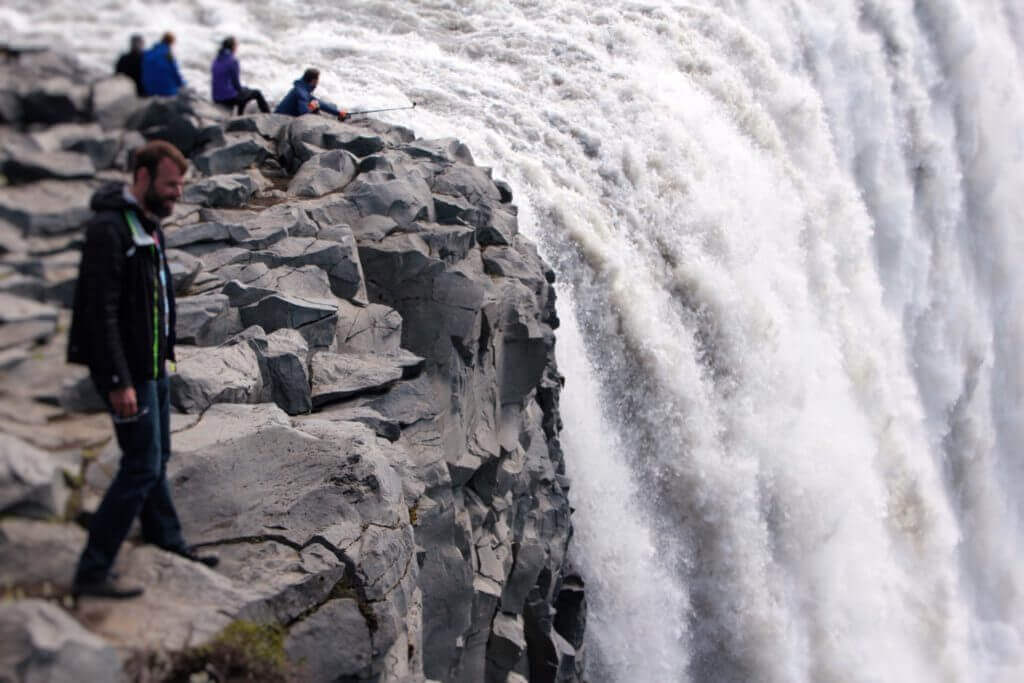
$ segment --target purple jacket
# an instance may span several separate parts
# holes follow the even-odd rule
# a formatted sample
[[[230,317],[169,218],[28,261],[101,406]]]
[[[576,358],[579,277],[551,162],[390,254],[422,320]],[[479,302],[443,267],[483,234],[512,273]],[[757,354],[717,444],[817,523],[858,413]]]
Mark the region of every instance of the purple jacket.
[[[242,89],[240,82],[240,70],[239,63],[231,51],[222,49],[211,66],[212,84],[212,99],[216,102],[231,100],[237,96]]]

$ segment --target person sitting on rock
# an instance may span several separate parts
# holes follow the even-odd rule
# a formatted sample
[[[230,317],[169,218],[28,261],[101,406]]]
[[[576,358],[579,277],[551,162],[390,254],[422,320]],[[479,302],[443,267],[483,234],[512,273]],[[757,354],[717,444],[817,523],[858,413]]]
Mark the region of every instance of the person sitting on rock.
[[[240,66],[235,54],[237,50],[237,40],[233,37],[228,37],[222,42],[220,50],[211,67],[212,85],[212,98],[216,103],[230,108],[237,107],[237,115],[243,114],[248,101],[255,100],[261,112],[268,113],[269,107],[260,90],[243,87],[240,82]]]
[[[142,57],[142,81],[145,94],[151,96],[157,95],[168,96],[176,95],[185,84],[172,51],[175,38],[174,33],[166,32],[160,41],[144,53]]]
[[[143,540],[167,551],[211,567],[217,565],[217,556],[198,556],[185,542],[167,479],[167,464],[171,453],[169,381],[165,365],[174,359],[176,313],[172,277],[168,266],[160,220],[169,216],[181,195],[188,162],[177,148],[165,141],[151,141],[134,152],[131,183],[105,185],[90,200],[95,214],[87,223],[73,305],[67,355],[68,362],[87,365],[93,383],[110,412],[121,455],[119,467],[89,525],[88,540],[78,562],[71,595],[128,598],[142,594],[142,588],[120,585],[111,578],[111,568],[135,518],[140,518]]]
[[[130,38],[130,48],[129,52],[122,54],[116,64],[115,73],[119,74],[123,74],[129,77],[135,82],[138,96],[144,96],[144,92],[142,80],[142,60],[144,43],[142,35],[135,35]]]
[[[336,116],[341,122],[348,118],[347,112],[339,109],[327,101],[314,98],[312,93],[318,85],[320,72],[314,68],[309,68],[304,73],[301,79],[294,81],[292,88],[275,109],[275,113],[297,116],[323,111]]]

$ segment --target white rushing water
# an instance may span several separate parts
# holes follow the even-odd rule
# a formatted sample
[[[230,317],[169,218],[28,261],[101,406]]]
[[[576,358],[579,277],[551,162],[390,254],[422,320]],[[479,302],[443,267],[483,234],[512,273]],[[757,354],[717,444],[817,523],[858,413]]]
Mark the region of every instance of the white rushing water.
[[[1024,560],[1019,495],[1023,493],[1024,287],[1018,266],[1024,205],[1024,9],[1017,0],[628,1],[599,6],[584,0],[523,0],[54,2],[7,0],[0,9],[0,31],[70,43],[89,62],[109,66],[131,32],[175,31],[186,79],[203,92],[216,44],[229,32],[239,37],[244,79],[277,99],[307,65],[320,66],[324,93],[348,108],[421,104],[390,118],[426,136],[457,136],[514,188],[525,232],[538,241],[561,278],[559,358],[568,380],[562,404],[576,528],[573,555],[588,584],[590,679],[600,681],[1024,681]]]

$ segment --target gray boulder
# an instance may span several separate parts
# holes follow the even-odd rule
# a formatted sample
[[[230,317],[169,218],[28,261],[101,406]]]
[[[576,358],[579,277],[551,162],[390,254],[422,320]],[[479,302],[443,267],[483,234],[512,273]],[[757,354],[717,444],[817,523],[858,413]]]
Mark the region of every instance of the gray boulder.
[[[278,154],[286,167],[293,172],[315,154],[329,150],[345,149],[360,158],[384,150],[385,142],[379,135],[360,127],[319,116],[299,116],[280,131],[278,138]]]
[[[20,297],[0,293],[0,350],[22,345],[26,345],[48,339],[56,332],[58,312],[56,308]]]
[[[222,276],[233,278],[224,285],[223,292],[229,297],[232,306],[242,307],[249,306],[275,293],[332,306],[342,303],[338,301],[331,291],[327,274],[316,266],[304,266],[296,268],[283,267],[271,270],[263,263],[227,266],[220,271]]]
[[[0,218],[0,255],[15,253],[25,253],[28,249],[28,244],[24,238],[21,230],[8,221]]]
[[[166,230],[166,245],[171,248],[179,248],[194,244],[198,244],[214,242],[225,242],[230,239],[229,224],[214,222],[201,222],[187,225],[174,229]]]
[[[489,668],[506,675],[516,665],[526,649],[527,644],[522,616],[500,613],[494,616],[490,640],[487,647],[487,656]],[[491,680],[503,680],[505,675],[501,675]]]
[[[443,138],[445,139],[428,140],[418,139],[401,146],[399,149],[403,152],[414,158],[426,159],[431,161],[452,163],[459,162],[472,166],[475,162],[470,151],[466,145],[454,138]]]
[[[197,258],[180,249],[167,249],[167,259],[173,282],[173,288],[176,296],[184,296],[196,280],[203,268],[202,262]]]
[[[98,124],[61,124],[33,134],[33,138],[38,144],[41,150],[48,152],[68,151],[88,156],[96,170],[108,169],[113,165],[122,143],[120,132],[104,132]]]
[[[312,399],[314,408],[369,392],[380,392],[400,380],[403,375],[403,368],[393,360],[378,356],[346,353],[342,354],[321,351],[314,354],[310,363],[310,374],[312,390]]]
[[[86,540],[86,531],[77,525],[55,523],[50,520],[38,520],[9,517],[0,521],[0,585],[8,586],[39,587],[39,584],[50,584],[55,592],[67,587],[73,576],[77,561]]]
[[[256,351],[265,370],[266,381],[270,392],[270,399],[290,415],[309,413],[312,408],[310,383],[307,359],[309,351],[308,343],[297,330],[289,329],[281,329],[269,335],[251,339],[250,343]]]
[[[237,208],[246,205],[252,197],[260,188],[251,175],[247,174],[236,174],[234,175],[217,175],[209,177],[187,186],[184,192],[183,200],[188,203],[197,204],[207,207]]]
[[[264,386],[258,357],[255,352],[248,344],[236,343],[212,348],[201,348],[182,346],[177,349],[177,372],[170,377],[171,400],[175,407],[187,413],[202,412],[215,403],[254,403],[260,400]]]
[[[78,229],[93,214],[88,205],[96,185],[89,181],[78,181],[64,182],[57,180],[44,180],[26,185],[0,188],[0,219],[5,219],[23,230],[27,236],[58,234]]]
[[[271,268],[315,265],[327,272],[334,294],[342,298],[362,303],[367,301],[363,274],[355,241],[349,232],[349,239],[342,241],[329,241],[312,238],[286,238],[274,243],[266,250],[254,252],[252,256],[254,261],[265,263]],[[338,239],[344,239],[343,235],[337,234]]]
[[[465,198],[472,204],[477,204],[485,200],[500,202],[501,194],[490,175],[489,169],[459,163],[449,166],[432,180],[432,190],[439,194]]]
[[[88,631],[67,613],[55,604],[40,600],[25,600],[0,604],[0,679],[12,681],[120,681],[122,662],[114,647]]]
[[[361,307],[343,302],[338,308],[338,317],[337,332],[334,351],[345,352],[389,354],[399,353],[402,334],[402,317],[394,309],[378,304],[371,304]]]
[[[277,294],[272,294],[251,305],[241,307],[241,320],[246,327],[258,325],[269,333],[282,328],[290,328],[299,329],[329,318],[334,325],[337,308],[330,304]]]
[[[259,134],[268,139],[276,140],[282,128],[294,121],[294,117],[282,114],[266,113],[261,113],[230,119],[224,126],[225,131],[229,133],[254,132]]]
[[[312,615],[291,629],[284,648],[292,662],[300,662],[301,679],[313,683],[329,683],[340,680],[352,680],[369,678],[372,655],[371,631],[355,599],[344,598],[329,601]]]
[[[208,150],[194,157],[193,161],[198,169],[205,175],[213,175],[234,173],[259,164],[273,151],[271,147],[259,134],[232,133],[225,136],[224,145]]]
[[[63,471],[58,461],[48,453],[32,446],[9,434],[0,433],[0,515],[13,514],[47,519],[62,514],[67,495],[63,479]]]
[[[288,189],[289,194],[302,197],[318,197],[342,189],[352,181],[357,172],[357,161],[352,154],[344,150],[334,150],[315,155],[304,162],[290,183]]]
[[[178,342],[182,344],[194,344],[200,346],[213,346],[221,344],[230,337],[243,329],[237,308],[231,308],[229,297],[219,293],[209,293],[200,295],[179,298],[176,302],[177,317],[176,322],[176,334]]]
[[[93,82],[91,93],[91,108],[93,116],[105,130],[112,130],[125,128],[130,117],[142,104],[142,100],[138,97],[134,81],[129,77],[122,75],[116,75]]]
[[[416,221],[435,222],[434,201],[430,188],[424,180],[414,173],[404,177],[378,182],[369,182],[361,178],[355,180],[346,187],[345,195],[357,209],[362,216],[380,215],[392,217],[400,226],[405,227]]]

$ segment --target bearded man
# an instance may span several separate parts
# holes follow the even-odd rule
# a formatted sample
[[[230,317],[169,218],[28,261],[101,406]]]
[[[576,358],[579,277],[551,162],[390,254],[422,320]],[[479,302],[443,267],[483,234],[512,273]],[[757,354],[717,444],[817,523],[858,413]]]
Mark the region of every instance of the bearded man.
[[[99,189],[90,200],[95,214],[85,226],[85,239],[75,295],[67,361],[88,365],[93,383],[109,408],[121,454],[119,469],[90,523],[88,541],[77,566],[71,594],[118,598],[131,598],[141,594],[142,588],[118,585],[110,570],[135,518],[140,518],[143,540],[191,560],[214,567],[217,557],[196,555],[185,543],[166,476],[166,466],[170,455],[169,392],[166,364],[174,359],[175,305],[172,280],[166,258],[160,220],[169,216],[182,193],[187,161],[178,149],[165,141],[153,141],[136,150],[131,184],[113,184]]]

